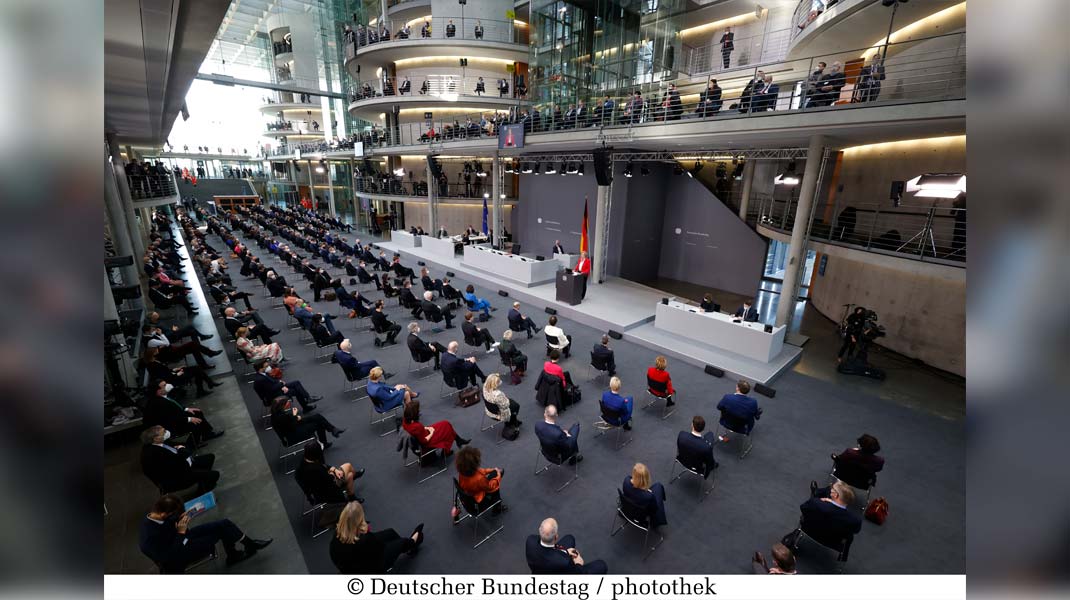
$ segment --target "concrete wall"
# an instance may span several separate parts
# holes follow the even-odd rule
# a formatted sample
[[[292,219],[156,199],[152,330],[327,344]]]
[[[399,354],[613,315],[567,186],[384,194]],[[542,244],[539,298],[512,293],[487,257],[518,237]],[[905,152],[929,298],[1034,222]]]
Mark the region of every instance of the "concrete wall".
[[[877,343],[906,356],[919,359],[930,365],[965,377],[966,280],[964,270],[952,267],[943,267],[854,251],[850,258],[843,256],[828,256],[824,276],[816,270],[810,286],[811,303],[820,312],[837,323],[842,316],[843,305],[849,303],[859,304],[876,311],[888,334]]]
[[[665,178],[665,206],[661,240],[659,276],[693,283],[744,295],[756,295],[763,269],[768,242],[752,230],[735,214],[700,183],[684,175],[667,174]],[[671,170],[670,166],[660,165],[652,169],[652,174]]]
[[[481,230],[482,218],[482,203],[465,204],[444,202],[439,204],[438,217],[439,225],[445,227],[450,235],[460,234],[470,225],[477,230]],[[426,202],[403,202],[406,227],[422,227],[429,232],[428,207]],[[512,221],[513,207],[508,205],[503,207],[505,221],[509,230],[514,230],[509,225]],[[493,223],[490,203],[488,200],[488,227],[492,227]]]
[[[549,256],[555,240],[559,239],[569,252],[578,252],[585,195],[587,197],[590,228],[588,233],[593,244],[596,214],[597,186],[592,163],[586,163],[585,176],[569,175],[521,175],[517,222],[514,239],[522,244],[522,251]]]
[[[612,211],[610,227],[612,231],[620,222],[619,243],[619,276],[637,282],[652,281],[658,277],[662,244],[662,233],[666,202],[664,192],[666,188],[667,169],[656,169],[647,177],[640,176],[636,166],[634,178],[626,178],[621,175],[624,165],[618,165],[614,185],[615,189],[619,184],[626,193],[625,204],[620,211],[620,219],[617,211]]]

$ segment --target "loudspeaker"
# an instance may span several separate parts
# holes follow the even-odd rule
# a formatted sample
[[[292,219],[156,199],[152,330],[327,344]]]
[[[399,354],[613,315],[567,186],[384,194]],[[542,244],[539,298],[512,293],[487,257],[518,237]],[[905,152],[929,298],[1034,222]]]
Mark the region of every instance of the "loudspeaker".
[[[538,261],[544,261],[545,259],[545,257],[540,255],[536,255],[535,260]]]
[[[667,297],[663,297],[661,300],[661,302],[663,305],[667,305],[669,300]]]
[[[503,297],[508,297],[509,295],[507,291],[503,290],[498,290],[498,294]]]
[[[614,330],[610,330],[606,333],[612,338],[618,340],[622,339],[622,335],[621,333]]]
[[[456,277],[455,273],[448,271],[446,272],[446,276],[452,278]]]
[[[124,286],[111,286],[111,291],[114,300],[118,302],[123,300],[134,299],[141,297],[141,287],[137,284]]]
[[[769,324],[765,324],[767,325],[764,325],[764,331],[767,333],[772,333],[773,331],[773,326]]]
[[[423,267],[427,264],[423,261],[418,261],[417,265]]]
[[[772,388],[766,386],[760,383],[755,383],[754,389],[756,392],[771,398],[776,395],[776,390]]]
[[[556,315],[557,311],[554,309],[550,307],[545,307],[545,312],[550,315]]]
[[[704,368],[705,373],[719,378],[724,376],[724,371],[718,368],[711,365],[706,365]]]
[[[610,185],[613,177],[612,170],[612,164],[610,148],[599,148],[594,150],[593,157],[596,178],[598,186],[606,186]]]

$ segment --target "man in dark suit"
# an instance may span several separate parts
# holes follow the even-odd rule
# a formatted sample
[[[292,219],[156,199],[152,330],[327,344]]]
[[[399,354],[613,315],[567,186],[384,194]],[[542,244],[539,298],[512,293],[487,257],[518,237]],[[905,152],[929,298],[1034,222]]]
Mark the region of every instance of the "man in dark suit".
[[[724,32],[719,41],[721,45],[722,60],[724,69],[728,69],[730,65],[730,58],[734,48],[734,34],[730,28],[726,27]]]
[[[603,335],[601,339],[600,343],[594,345],[592,349],[592,363],[604,364],[608,369],[608,374],[613,377],[616,373],[615,366],[615,358],[614,351],[609,348],[609,339],[608,335]]]
[[[532,338],[534,333],[538,333],[541,329],[535,325],[534,321],[529,317],[525,317],[520,311],[520,302],[514,302],[508,314],[508,320],[510,329],[517,332],[526,330],[528,339]]]
[[[718,113],[722,106],[722,91],[718,84],[716,79],[711,79],[708,84],[708,87],[700,93],[700,100],[697,112],[700,117],[706,117],[714,115]]]
[[[265,324],[256,312],[251,312],[247,311],[240,313],[232,307],[226,307],[224,314],[224,323],[225,327],[232,337],[236,337],[237,330],[244,326],[248,327],[251,336],[256,336],[260,338],[263,343],[268,344],[272,343],[271,336],[279,334],[279,331],[272,329]],[[252,320],[253,325],[246,325]]]
[[[226,554],[226,565],[231,566],[254,555],[257,551],[269,545],[272,540],[258,540],[247,535],[230,520],[226,519],[204,523],[190,528],[191,513],[183,512],[184,503],[178,496],[169,493],[159,498],[141,523],[139,533],[139,546],[143,554],[159,565],[163,573],[181,574],[188,565],[210,555],[221,540]],[[243,549],[239,551],[235,546],[242,543]]]
[[[371,315],[371,319],[376,333],[385,334],[385,338],[381,340],[377,337],[373,340],[377,347],[396,343],[396,337],[401,332],[401,327],[388,319],[386,315],[383,311],[384,303],[382,299],[376,301],[374,310]]]
[[[488,353],[492,353],[499,344],[488,329],[478,327],[473,321],[474,315],[471,311],[467,311],[464,316],[464,320],[461,325],[465,340],[470,345],[478,345],[483,343]]]
[[[762,412],[756,400],[746,395],[750,390],[750,384],[745,380],[739,380],[736,385],[736,393],[724,395],[716,407],[721,413],[720,424],[726,428],[740,433],[747,434],[752,430],[756,420],[760,418]],[[725,442],[729,440],[727,435],[719,436],[720,441]]]
[[[697,471],[707,478],[719,465],[713,456],[713,445],[714,437],[711,432],[704,432],[706,423],[702,416],[694,416],[692,422],[692,427],[690,432],[681,431],[678,435],[677,445],[678,449],[677,458],[682,464]]]
[[[432,301],[434,295],[432,291],[425,291],[420,306],[422,312],[425,318],[432,322],[439,322],[444,320],[446,324],[446,330],[454,327],[451,323],[454,316],[447,306],[444,310]]]
[[[197,485],[196,495],[201,495],[215,488],[220,476],[219,472],[212,469],[215,458],[213,454],[201,454],[194,456],[183,445],[171,445],[166,443],[171,436],[171,432],[159,425],[154,425],[142,432],[141,439],[143,446],[141,453],[141,465],[144,473],[163,493],[176,492]]]
[[[830,487],[818,488],[816,482],[811,481],[811,498],[800,505],[801,517],[801,528],[790,533],[781,541],[788,547],[794,547],[801,531],[823,545],[836,548],[843,540],[850,540],[861,531],[862,520],[858,513],[849,509],[854,501],[854,493],[848,484],[838,481]]]
[[[566,253],[563,246],[559,240],[555,240],[555,243],[553,247],[551,255],[556,254],[564,254]]]
[[[419,337],[420,329],[419,323],[415,322],[411,322],[408,326],[409,334],[407,338],[407,345],[413,360],[419,363],[423,363],[433,359],[434,361],[434,370],[440,370],[440,356],[447,351],[446,347],[436,341],[428,343]]]
[[[224,435],[224,430],[215,430],[208,421],[203,411],[197,408],[187,408],[168,396],[175,386],[161,379],[157,384],[154,394],[146,400],[142,422],[146,425],[160,425],[174,434],[181,435],[192,432],[200,441],[206,441]]]
[[[829,73],[822,75],[817,84],[817,92],[812,96],[813,102],[807,106],[828,106],[833,104],[838,100],[841,89],[847,84],[841,61],[835,61],[831,67]]]
[[[209,290],[210,294],[217,304],[224,305],[229,305],[238,300],[242,300],[246,306],[247,310],[254,310],[249,300],[250,296],[247,292],[241,292],[231,286],[226,285],[219,280],[209,286]]]
[[[459,345],[457,341],[451,341],[448,345],[446,354],[441,356],[441,367],[444,373],[451,377],[454,381],[459,382],[468,381],[470,385],[477,385],[477,380],[482,381],[486,381],[486,376],[477,364],[475,357],[470,357],[466,359],[462,359],[456,355]]]
[[[258,363],[255,367],[257,371],[253,383],[255,392],[265,405],[269,405],[277,396],[285,396],[296,399],[306,413],[315,410],[316,406],[314,402],[322,399],[322,397],[310,395],[299,380],[286,381],[273,377],[269,374],[273,366],[266,360]]]
[[[746,322],[759,322],[759,312],[752,306],[753,300],[748,299],[744,302],[743,306],[739,307],[734,314],[735,318],[741,318]]]
[[[281,297],[288,286],[284,277],[272,270],[267,272],[266,279],[266,286],[271,296],[277,298]]]
[[[321,268],[317,270],[313,280],[314,301],[319,302],[322,290],[326,289],[330,289],[331,277],[325,269]]]
[[[761,112],[775,110],[775,108],[779,92],[779,88],[778,84],[772,83],[772,75],[765,75],[761,91],[756,93],[752,101],[752,111]]]
[[[551,404],[544,408],[544,422],[535,424],[535,432],[541,446],[548,451],[555,452],[563,458],[570,457],[568,464],[572,465],[583,460],[583,456],[579,453],[578,444],[578,437],[580,426],[578,422],[572,425],[570,429],[566,430],[556,424],[557,416],[557,408]]]
[[[575,546],[575,539],[573,535],[558,536],[558,525],[555,519],[547,518],[540,525],[538,535],[529,535],[526,541],[526,558],[532,574],[606,574],[609,570],[604,560],[595,560],[587,565]]]
[[[411,281],[406,280],[400,293],[399,299],[403,307],[410,309],[411,313],[414,318],[421,318],[422,310],[421,302],[416,298],[412,291],[412,285]]]
[[[377,361],[373,360],[365,361],[360,361],[351,353],[352,345],[350,339],[344,339],[339,345],[339,349],[335,351],[333,356],[332,361],[338,363],[346,371],[354,373],[357,379],[362,379],[367,377],[371,369],[380,365]]]

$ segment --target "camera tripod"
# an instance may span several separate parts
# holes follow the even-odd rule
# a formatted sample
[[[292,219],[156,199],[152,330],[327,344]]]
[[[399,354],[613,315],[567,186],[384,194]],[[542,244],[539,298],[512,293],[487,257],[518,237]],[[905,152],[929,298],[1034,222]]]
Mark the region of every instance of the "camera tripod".
[[[932,251],[932,256],[936,258],[937,254],[932,228],[936,207],[935,200],[929,209],[924,227],[917,233],[897,248],[895,252],[899,252],[916,241],[919,255],[924,255],[925,249],[926,240]]]

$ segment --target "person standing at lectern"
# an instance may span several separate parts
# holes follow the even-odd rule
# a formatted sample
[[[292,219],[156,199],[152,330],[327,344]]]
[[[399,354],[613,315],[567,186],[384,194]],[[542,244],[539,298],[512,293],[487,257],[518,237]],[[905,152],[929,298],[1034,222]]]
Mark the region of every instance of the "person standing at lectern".
[[[559,240],[555,240],[555,243],[551,255],[556,254],[565,254],[564,248]]]
[[[575,274],[583,274],[583,290],[580,298],[585,298],[591,267],[591,262],[586,251],[581,253],[581,257],[578,262],[573,272]]]

